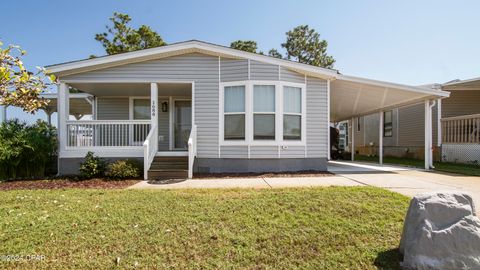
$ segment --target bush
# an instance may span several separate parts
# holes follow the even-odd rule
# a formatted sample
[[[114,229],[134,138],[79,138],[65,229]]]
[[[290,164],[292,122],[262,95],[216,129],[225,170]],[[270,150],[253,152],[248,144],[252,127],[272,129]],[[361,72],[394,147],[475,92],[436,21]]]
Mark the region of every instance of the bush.
[[[16,119],[4,122],[0,126],[0,179],[30,178],[37,177],[44,177],[47,168],[51,168],[55,164],[57,147],[56,128],[39,119],[35,124],[29,125]]]
[[[135,178],[140,177],[141,170],[138,162],[131,160],[118,160],[112,163],[111,163],[107,166],[106,175],[109,178],[114,179],[118,179]]]
[[[105,161],[97,156],[94,156],[94,153],[89,151],[86,155],[85,158],[84,162],[81,162],[79,172],[80,170],[80,177],[86,179],[90,179],[96,177],[100,177],[104,176],[105,170],[105,165],[106,165]]]

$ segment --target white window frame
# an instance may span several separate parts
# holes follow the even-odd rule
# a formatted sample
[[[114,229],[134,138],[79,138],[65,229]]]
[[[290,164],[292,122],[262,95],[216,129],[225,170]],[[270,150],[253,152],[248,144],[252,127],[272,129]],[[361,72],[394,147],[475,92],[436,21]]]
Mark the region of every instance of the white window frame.
[[[133,118],[134,114],[134,107],[133,109],[134,104],[134,100],[138,100],[142,99],[146,100],[150,100],[151,97],[149,96],[129,96],[129,120],[136,120]],[[129,128],[129,136],[130,140],[129,141],[130,145],[142,145],[143,143],[143,141],[134,141],[133,130],[131,126]],[[152,117],[150,115],[150,119],[147,120],[151,120]]]
[[[241,81],[225,82],[219,83],[219,143],[223,146],[306,146],[306,84],[281,81],[265,81],[247,80],[245,81]],[[275,85],[275,140],[253,140],[253,130],[254,126],[253,119],[253,85]],[[225,87],[229,86],[245,86],[245,140],[224,140],[224,95]],[[301,116],[301,140],[283,140],[283,117],[284,113],[283,102],[283,86],[297,87],[301,89],[301,114],[296,114]],[[294,114],[296,113],[285,113],[288,114]]]

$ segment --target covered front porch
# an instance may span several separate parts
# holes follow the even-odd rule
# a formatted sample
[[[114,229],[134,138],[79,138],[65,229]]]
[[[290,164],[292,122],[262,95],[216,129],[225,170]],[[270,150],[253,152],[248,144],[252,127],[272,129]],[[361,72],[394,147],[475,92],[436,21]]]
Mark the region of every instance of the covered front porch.
[[[192,98],[195,85],[191,82],[82,82],[68,81],[60,84],[58,95],[58,119],[60,147],[59,158],[83,158],[89,150],[101,157],[108,158],[134,158],[143,159],[146,178],[152,162],[156,156],[188,156],[190,138],[190,149],[193,155],[193,146],[192,131],[193,121]],[[79,119],[72,117],[72,112],[76,111],[75,104],[70,97],[79,94],[71,94],[71,92],[80,92],[92,97],[91,117]]]

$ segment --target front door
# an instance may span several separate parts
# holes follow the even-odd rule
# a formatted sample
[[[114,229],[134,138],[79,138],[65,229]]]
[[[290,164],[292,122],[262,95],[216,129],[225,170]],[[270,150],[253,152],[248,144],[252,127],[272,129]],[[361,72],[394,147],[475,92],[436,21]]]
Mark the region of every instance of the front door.
[[[174,135],[174,149],[179,150],[183,150],[188,149],[188,140],[190,133],[192,122],[192,118],[191,101],[181,100],[175,100],[174,103],[173,127]]]

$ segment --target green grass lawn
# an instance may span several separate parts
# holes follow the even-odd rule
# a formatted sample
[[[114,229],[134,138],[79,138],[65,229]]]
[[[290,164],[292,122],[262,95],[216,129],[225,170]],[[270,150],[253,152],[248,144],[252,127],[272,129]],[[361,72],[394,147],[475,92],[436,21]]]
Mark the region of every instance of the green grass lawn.
[[[440,171],[460,174],[472,176],[480,176],[480,166],[471,164],[452,163],[444,162],[434,162],[435,170]],[[384,164],[392,164],[408,166],[413,167],[424,168],[424,161],[422,160],[409,158],[389,157],[384,157]],[[355,161],[378,162],[378,157],[371,157],[359,155],[355,155]]]
[[[0,262],[0,268],[71,269],[101,269],[110,268],[133,269],[171,268],[180,269],[289,269],[293,268],[312,269],[398,269],[399,257],[397,250],[404,218],[408,205],[408,198],[382,189],[369,187],[330,187],[324,188],[243,190],[86,190],[72,189],[64,190],[6,191],[0,192],[0,255],[45,255],[44,261]]]

